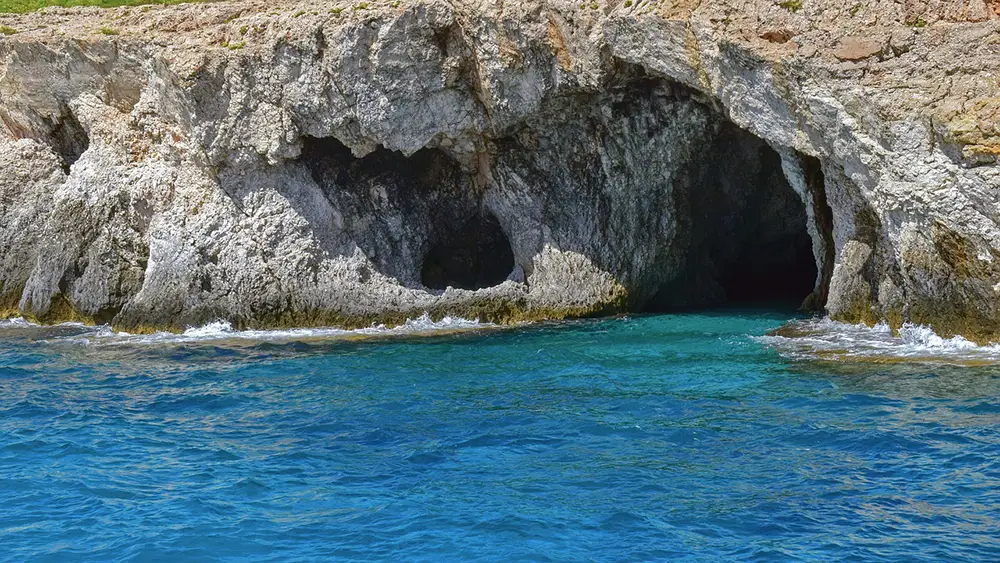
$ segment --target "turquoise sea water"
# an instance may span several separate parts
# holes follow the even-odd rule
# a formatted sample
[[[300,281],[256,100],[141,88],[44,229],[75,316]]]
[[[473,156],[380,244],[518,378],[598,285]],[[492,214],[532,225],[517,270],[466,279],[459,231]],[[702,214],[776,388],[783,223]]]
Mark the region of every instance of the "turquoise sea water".
[[[1000,561],[1000,367],[1000,352],[912,330],[908,337],[810,320],[784,336],[760,337],[790,317],[772,310],[710,314],[647,316],[407,337],[402,331],[363,336],[335,331],[237,334],[216,326],[173,337],[129,337],[81,327],[38,328],[12,321],[0,325],[0,561],[27,561],[986,561]]]

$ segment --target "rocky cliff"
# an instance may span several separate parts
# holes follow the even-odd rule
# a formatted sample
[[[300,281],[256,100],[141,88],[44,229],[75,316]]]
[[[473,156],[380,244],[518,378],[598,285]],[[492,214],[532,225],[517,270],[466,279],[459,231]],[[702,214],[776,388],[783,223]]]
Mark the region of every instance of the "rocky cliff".
[[[44,13],[0,16],[9,33],[0,40],[0,315],[23,315],[44,322],[78,319],[128,330],[176,329],[221,318],[243,327],[393,323],[426,311],[503,322],[712,305],[757,298],[794,297],[843,321],[923,324],[983,341],[1000,339],[1000,8],[980,0],[922,2],[803,0],[540,2],[397,0],[389,2],[289,2],[278,0],[114,9],[49,9]]]

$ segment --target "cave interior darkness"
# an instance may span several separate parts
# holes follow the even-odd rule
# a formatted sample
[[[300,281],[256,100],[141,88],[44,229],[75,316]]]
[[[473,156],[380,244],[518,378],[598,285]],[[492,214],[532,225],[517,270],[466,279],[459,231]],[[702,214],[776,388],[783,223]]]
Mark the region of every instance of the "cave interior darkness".
[[[787,181],[781,166],[781,157],[766,142],[729,123],[715,142],[723,147],[715,154],[730,156],[726,164],[717,168],[725,177],[710,172],[703,176],[703,194],[711,194],[693,205],[692,222],[718,273],[717,280],[728,304],[740,305],[767,302],[786,302],[799,306],[815,289],[818,272],[811,239],[807,227],[808,218],[804,202]],[[724,216],[730,218],[732,224],[721,227],[712,223],[720,214]]]
[[[676,278],[662,287],[646,306],[648,312],[762,305],[800,306],[815,290],[818,273],[808,228],[805,204],[788,182],[781,167],[781,156],[763,140],[727,121],[713,141],[705,159],[695,164],[686,182],[675,191],[681,241],[686,245],[683,265]],[[822,298],[811,306],[823,307]],[[822,190],[821,178],[817,187]]]
[[[74,114],[66,107],[59,120],[47,120],[50,129],[49,140],[54,151],[60,158],[63,171],[68,175],[73,165],[89,147],[90,141],[89,136]]]
[[[398,152],[380,148],[361,158],[354,157],[349,149],[336,139],[307,137],[304,144],[302,159],[313,178],[333,205],[343,214],[363,219],[345,224],[353,239],[382,272],[395,277],[408,285],[440,290],[450,287],[473,290],[495,286],[506,280],[515,267],[512,247],[497,218],[482,207],[457,163],[441,150],[425,148],[408,157]],[[406,244],[425,249],[415,272],[407,269],[400,237],[410,237]],[[364,220],[365,216],[375,216],[373,221]]]
[[[786,180],[779,155],[764,141],[727,121],[707,149],[674,189],[681,269],[638,310],[646,313],[778,303],[797,306],[813,293],[817,277],[816,261],[807,227],[805,205]],[[333,183],[356,194],[349,199],[360,207],[343,211],[363,212],[367,192],[350,185],[389,185],[390,199],[395,199],[401,207],[413,206],[413,213],[402,217],[404,222],[422,221],[431,223],[417,271],[408,273],[415,283],[437,291],[452,287],[474,290],[498,285],[508,278],[515,266],[511,243],[498,220],[469,195],[453,162],[441,151],[426,149],[411,157],[383,149],[357,160],[336,139],[313,140],[303,153],[314,177],[328,190]],[[382,267],[392,270],[391,248],[378,241],[365,251]],[[387,220],[382,233],[357,236],[362,240],[390,240]],[[404,279],[406,272],[386,272]]]
[[[423,284],[432,289],[444,290],[449,286],[465,289],[480,289],[495,286],[506,280],[514,268],[514,258],[510,242],[495,216],[482,210],[452,232],[440,242],[432,246],[425,256],[421,274]]]

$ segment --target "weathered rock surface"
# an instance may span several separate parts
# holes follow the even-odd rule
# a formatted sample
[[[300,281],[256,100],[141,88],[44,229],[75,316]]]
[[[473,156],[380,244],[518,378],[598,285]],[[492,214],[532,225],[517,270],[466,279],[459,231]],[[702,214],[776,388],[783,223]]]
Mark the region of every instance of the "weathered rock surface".
[[[16,34],[0,38],[0,315],[23,315],[46,322],[79,319],[129,330],[176,329],[220,318],[247,327],[394,322],[429,311],[504,322],[722,303],[728,299],[794,295],[846,322],[926,323],[945,335],[960,333],[983,342],[1000,338],[1000,15],[984,0],[915,3],[739,0],[724,3],[678,0],[607,3],[402,0],[389,2],[231,2],[106,10],[79,8],[0,17]]]

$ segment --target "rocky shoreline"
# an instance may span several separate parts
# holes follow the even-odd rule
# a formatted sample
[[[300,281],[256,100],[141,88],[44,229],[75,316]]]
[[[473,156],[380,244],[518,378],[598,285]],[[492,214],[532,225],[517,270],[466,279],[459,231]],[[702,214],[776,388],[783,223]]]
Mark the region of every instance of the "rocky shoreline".
[[[44,322],[79,320],[137,332],[181,328],[222,318],[240,328],[398,323],[427,313],[508,322],[717,305],[739,299],[793,297],[841,321],[927,324],[944,337],[956,334],[981,342],[1000,340],[1000,15],[983,0],[922,3],[919,7],[864,1],[850,7],[829,0],[623,3],[403,1],[386,2],[224,2],[106,10],[79,8],[0,16],[0,24],[17,32],[0,37],[0,312]]]

